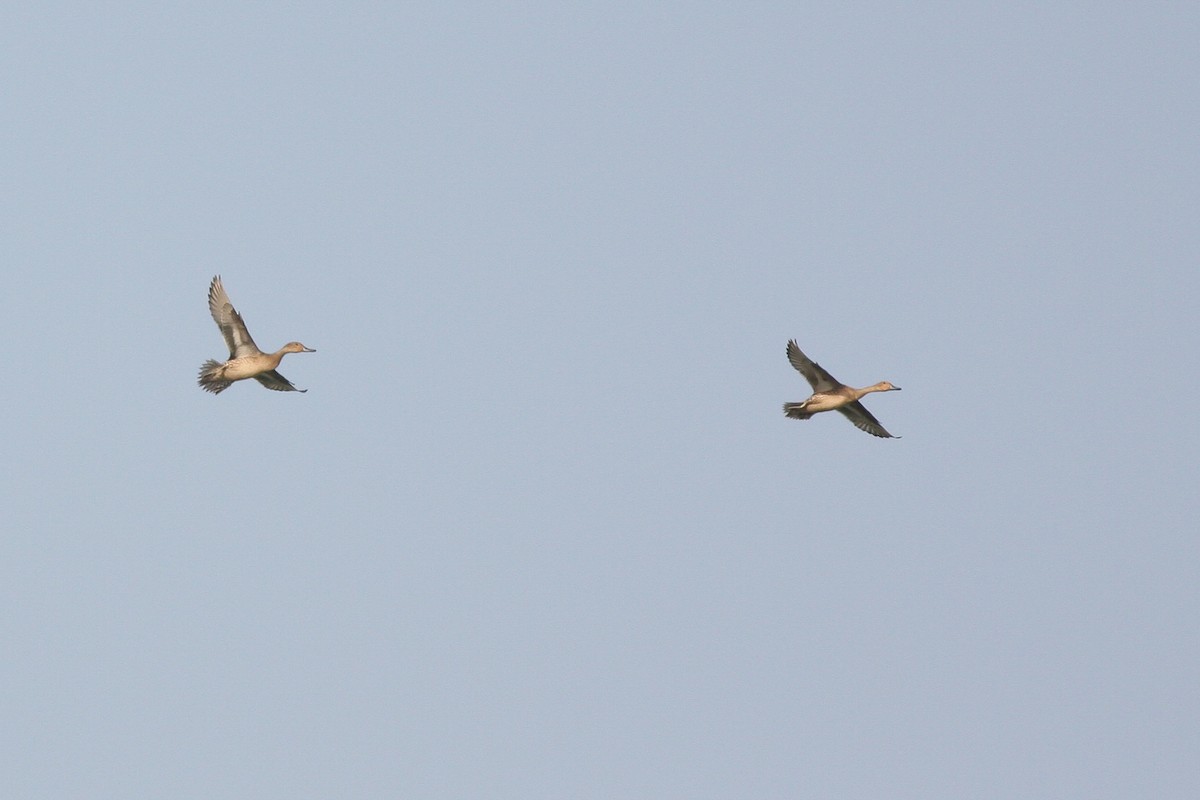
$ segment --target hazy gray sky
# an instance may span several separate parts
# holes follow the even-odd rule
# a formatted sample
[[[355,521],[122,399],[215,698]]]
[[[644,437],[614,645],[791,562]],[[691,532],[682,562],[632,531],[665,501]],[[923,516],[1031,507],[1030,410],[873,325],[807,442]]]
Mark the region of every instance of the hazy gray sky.
[[[1200,190],[1200,10],[1185,4],[542,4],[210,3],[189,5],[40,3],[0,11],[4,402],[0,796],[16,798],[1081,798],[1200,797],[1197,493],[1197,327]],[[201,361],[226,354],[204,298],[216,272],[264,349],[298,339],[319,352],[287,357],[280,370],[308,394],[278,394],[246,381],[214,398],[194,385]],[[789,337],[844,382],[904,387],[865,403],[899,440],[875,440],[833,413],[793,422],[779,408],[810,390],[784,359]]]

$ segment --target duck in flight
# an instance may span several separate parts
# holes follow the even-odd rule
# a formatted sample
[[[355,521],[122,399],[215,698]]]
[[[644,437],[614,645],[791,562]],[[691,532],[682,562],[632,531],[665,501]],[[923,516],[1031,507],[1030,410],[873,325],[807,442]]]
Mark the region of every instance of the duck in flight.
[[[809,359],[792,339],[787,346],[787,357],[792,366],[803,375],[813,388],[813,395],[801,402],[788,402],[783,405],[784,413],[792,419],[808,420],[815,414],[836,409],[861,430],[881,438],[901,438],[892,436],[858,400],[871,392],[899,391],[900,387],[893,386],[890,382],[884,381],[865,388],[858,389],[842,384],[818,364]]]
[[[229,359],[223,363],[211,359],[204,362],[199,373],[198,384],[206,391],[218,394],[236,381],[253,378],[267,388],[278,391],[307,391],[296,387],[275,369],[287,353],[316,352],[296,341],[290,342],[274,353],[264,353],[258,348],[249,334],[241,315],[234,309],[223,287],[220,276],[215,276],[211,281],[208,297],[210,312],[229,348]]]

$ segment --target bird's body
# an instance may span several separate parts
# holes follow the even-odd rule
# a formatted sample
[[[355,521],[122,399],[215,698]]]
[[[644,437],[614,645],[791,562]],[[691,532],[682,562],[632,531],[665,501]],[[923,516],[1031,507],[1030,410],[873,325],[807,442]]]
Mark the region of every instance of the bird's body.
[[[276,370],[285,354],[315,351],[298,342],[290,342],[274,353],[264,353],[254,343],[241,316],[232,306],[221,282],[220,276],[215,276],[210,284],[208,300],[210,311],[229,348],[230,358],[223,363],[212,359],[205,361],[201,368],[198,383],[204,390],[218,394],[236,381],[253,378],[266,387],[278,391],[307,391],[297,388]]]
[[[900,389],[885,381],[860,389],[847,386],[838,381],[818,364],[807,357],[793,340],[787,344],[787,357],[793,367],[803,375],[813,388],[813,394],[804,401],[784,403],[783,410],[788,417],[800,420],[810,419],[814,414],[837,410],[861,430],[882,438],[894,438],[863,405],[858,400],[871,392],[895,391]]]

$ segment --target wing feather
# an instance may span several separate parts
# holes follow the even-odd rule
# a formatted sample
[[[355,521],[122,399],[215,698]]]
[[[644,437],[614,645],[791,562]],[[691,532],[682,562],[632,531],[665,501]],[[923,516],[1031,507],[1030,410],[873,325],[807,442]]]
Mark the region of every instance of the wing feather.
[[[306,392],[307,390],[297,388],[289,380],[285,378],[276,370],[272,370],[254,376],[255,379],[268,389],[279,391],[291,391]]]
[[[861,430],[878,437],[885,438],[899,438],[890,434],[868,410],[858,400],[836,409]]]
[[[833,391],[843,385],[825,370],[806,356],[800,349],[794,340],[789,340],[787,347],[787,357],[792,366],[803,375],[816,393]]]
[[[218,326],[229,349],[231,359],[257,354],[261,352],[252,339],[241,316],[233,307],[223,287],[220,276],[215,276],[210,284],[209,299],[210,313]]]

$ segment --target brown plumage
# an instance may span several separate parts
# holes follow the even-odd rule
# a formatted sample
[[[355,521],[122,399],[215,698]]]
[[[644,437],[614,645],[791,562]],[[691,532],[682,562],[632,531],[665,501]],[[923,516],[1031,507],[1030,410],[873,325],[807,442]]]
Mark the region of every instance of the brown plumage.
[[[218,394],[238,380],[253,378],[267,388],[278,391],[307,391],[297,388],[276,370],[285,353],[316,352],[298,342],[290,342],[274,353],[264,353],[254,343],[241,316],[232,306],[221,282],[220,276],[215,276],[210,284],[208,301],[211,314],[222,334],[229,349],[229,359],[223,363],[212,359],[205,361],[201,368],[198,383],[204,390]]]
[[[808,420],[815,414],[836,409],[861,430],[882,438],[901,438],[892,436],[859,401],[865,395],[874,392],[896,391],[901,389],[885,381],[860,389],[847,386],[838,381],[818,364],[807,357],[800,349],[793,339],[787,344],[787,357],[792,366],[803,375],[813,388],[813,395],[801,402],[788,402],[783,405],[784,413],[792,419]]]

